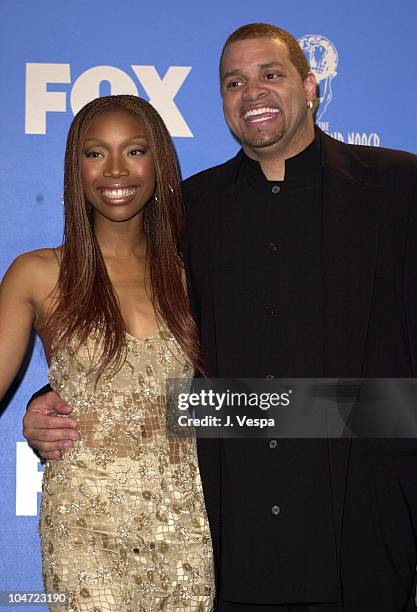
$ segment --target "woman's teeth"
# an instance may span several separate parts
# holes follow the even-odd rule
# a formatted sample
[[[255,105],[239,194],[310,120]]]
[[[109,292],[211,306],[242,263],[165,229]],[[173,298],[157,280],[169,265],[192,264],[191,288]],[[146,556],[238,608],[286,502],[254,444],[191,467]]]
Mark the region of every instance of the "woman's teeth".
[[[130,188],[106,189],[102,189],[102,195],[108,198],[119,199],[132,195],[136,192],[137,188],[135,187],[128,187]]]

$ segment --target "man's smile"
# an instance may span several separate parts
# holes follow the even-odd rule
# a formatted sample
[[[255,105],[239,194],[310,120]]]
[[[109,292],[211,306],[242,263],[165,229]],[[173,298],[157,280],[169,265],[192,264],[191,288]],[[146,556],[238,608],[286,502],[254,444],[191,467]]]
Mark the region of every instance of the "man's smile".
[[[250,124],[268,121],[275,118],[277,114],[281,113],[280,108],[274,107],[265,106],[260,108],[252,109],[247,111],[243,114],[243,118],[246,123]]]

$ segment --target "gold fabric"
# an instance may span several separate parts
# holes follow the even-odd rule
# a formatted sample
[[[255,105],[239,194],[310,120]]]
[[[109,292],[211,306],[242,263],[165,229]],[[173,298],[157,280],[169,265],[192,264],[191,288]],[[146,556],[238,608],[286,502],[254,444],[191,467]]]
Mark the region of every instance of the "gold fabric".
[[[111,376],[102,375],[95,387],[95,377],[89,372],[94,341],[76,351],[70,347],[55,353],[51,363],[49,379],[54,390],[74,408],[73,415],[78,419],[80,436],[74,448],[64,453],[62,460],[47,462],[44,473],[40,526],[45,592],[68,592],[68,603],[64,609],[72,611],[99,612],[212,611],[214,592],[211,541],[198,468],[195,438],[173,438],[166,435],[165,412],[165,382],[167,378],[191,378],[192,371],[177,343],[168,331],[162,330],[142,341],[127,335],[126,359],[120,371]]]

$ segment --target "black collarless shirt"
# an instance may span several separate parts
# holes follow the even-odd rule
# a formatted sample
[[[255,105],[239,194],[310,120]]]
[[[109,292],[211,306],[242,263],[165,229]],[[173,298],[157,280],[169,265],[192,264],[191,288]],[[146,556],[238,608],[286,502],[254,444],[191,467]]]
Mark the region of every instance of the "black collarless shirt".
[[[301,153],[286,161],[285,181],[268,181],[262,171],[259,163],[242,154],[242,162],[237,177],[229,236],[233,236],[230,243],[233,253],[226,254],[225,260],[238,256],[240,264],[235,266],[237,286],[245,286],[245,298],[250,301],[252,316],[247,329],[249,347],[262,342],[273,350],[266,350],[247,361],[247,370],[239,376],[258,377],[308,377],[321,376],[323,371],[320,292],[321,204],[320,190],[321,166],[319,144],[317,139]]]
[[[319,377],[323,375],[321,280],[321,158],[317,137],[303,152],[286,161],[285,180],[268,182],[259,164],[241,152],[241,162],[228,211],[224,234],[220,239],[215,285],[217,305],[216,318],[219,375],[255,378]],[[247,440],[222,440],[222,477],[221,494],[222,522],[221,569],[224,599],[270,603],[336,601],[340,597],[328,444],[326,440]],[[242,585],[239,576],[246,572],[247,563],[258,567],[256,583]],[[238,470],[245,476],[249,491],[242,494],[242,483],[231,476]],[[226,326],[221,323],[223,310],[228,310]],[[269,570],[272,562],[280,572]]]

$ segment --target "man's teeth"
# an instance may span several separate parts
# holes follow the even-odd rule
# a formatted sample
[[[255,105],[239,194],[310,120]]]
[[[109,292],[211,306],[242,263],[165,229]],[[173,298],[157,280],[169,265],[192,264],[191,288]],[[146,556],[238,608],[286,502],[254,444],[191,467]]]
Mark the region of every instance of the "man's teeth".
[[[280,112],[281,111],[277,108],[267,107],[261,107],[263,108],[259,108],[247,111],[243,116],[245,120],[252,116],[264,114],[276,114]]]
[[[128,187],[130,188],[116,189],[103,189],[102,191],[102,195],[109,198],[113,198],[115,199],[127,197],[134,194],[136,190],[136,187]]]

